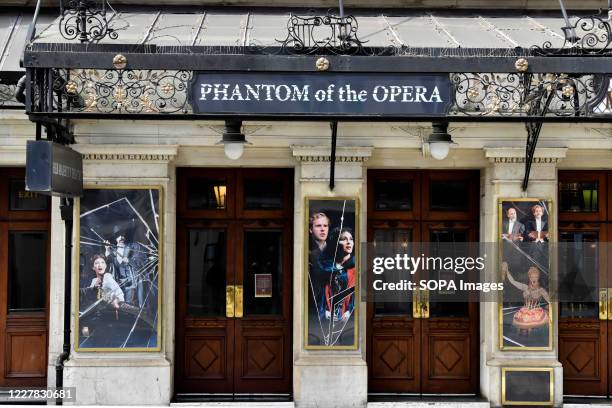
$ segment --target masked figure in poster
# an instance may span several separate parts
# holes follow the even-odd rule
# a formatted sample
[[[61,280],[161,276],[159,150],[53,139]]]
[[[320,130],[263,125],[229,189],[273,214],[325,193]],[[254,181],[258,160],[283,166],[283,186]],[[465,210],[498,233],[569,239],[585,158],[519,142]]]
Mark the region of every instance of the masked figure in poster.
[[[330,218],[324,213],[320,212],[312,214],[309,220],[310,243],[309,244],[309,276],[312,287],[313,296],[318,310],[317,311],[320,319],[331,316],[328,310],[326,314],[325,303],[325,285],[329,283],[329,275],[331,268],[333,254],[330,256],[328,249],[328,240],[330,225]]]
[[[117,225],[112,229],[116,245],[113,246],[106,240],[105,254],[111,267],[111,272],[121,287],[125,294],[125,301],[135,306],[143,307],[145,294],[144,285],[144,278],[142,268],[146,257],[143,248],[137,243],[126,242],[126,234]]]
[[[501,267],[502,279],[506,279],[515,287],[523,292],[524,304],[513,316],[513,324],[522,334],[528,334],[531,329],[537,328],[548,324],[549,318],[547,309],[541,305],[543,299],[548,305],[550,301],[549,295],[545,288],[540,286],[540,271],[534,266],[530,267],[528,271],[528,285],[517,281],[512,276],[506,262],[503,262]]]

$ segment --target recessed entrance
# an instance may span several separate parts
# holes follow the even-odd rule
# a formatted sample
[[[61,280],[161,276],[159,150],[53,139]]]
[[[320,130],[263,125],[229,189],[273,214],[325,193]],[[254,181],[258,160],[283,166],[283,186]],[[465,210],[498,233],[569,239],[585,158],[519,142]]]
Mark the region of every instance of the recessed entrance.
[[[289,399],[291,394],[291,339],[292,271],[293,171],[285,169],[214,169],[180,169],[178,173],[177,228],[177,322],[175,387],[178,399],[191,396],[202,399]]]
[[[411,302],[390,302],[368,303],[367,355],[369,372],[369,395],[420,394],[476,394],[478,390],[478,305],[474,303],[436,303],[416,299]],[[478,205],[479,171],[393,171],[371,170],[368,174],[368,242],[395,242],[407,247],[412,242],[474,242],[478,240]]]
[[[48,196],[25,191],[25,173],[23,169],[1,169],[0,174],[0,334],[0,368],[0,387],[46,387],[47,381],[48,327],[48,306],[50,230],[50,200]]]
[[[576,300],[562,298],[559,305],[559,359],[563,365],[564,394],[572,396],[597,396],[604,397],[612,395],[612,301],[612,260],[609,241],[612,236],[612,172],[598,171],[559,171],[559,242],[564,243],[572,243],[571,262],[560,261],[560,284],[563,292],[575,294]],[[599,288],[599,302],[593,301],[596,294],[591,294],[589,301],[579,301],[587,284]]]

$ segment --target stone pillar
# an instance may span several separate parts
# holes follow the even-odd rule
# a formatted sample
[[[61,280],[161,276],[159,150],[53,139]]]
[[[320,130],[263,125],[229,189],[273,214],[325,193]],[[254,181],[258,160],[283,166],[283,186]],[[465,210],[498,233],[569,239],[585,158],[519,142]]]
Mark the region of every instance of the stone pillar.
[[[129,145],[95,145],[77,144],[74,148],[83,154],[85,185],[94,188],[98,186],[123,186],[161,185],[163,190],[163,261],[160,281],[163,285],[161,295],[164,300],[160,311],[161,321],[161,350],[156,352],[102,351],[90,352],[84,351],[76,352],[74,346],[77,308],[75,292],[78,288],[79,267],[75,253],[72,270],[73,286],[71,329],[71,353],[64,370],[64,387],[76,387],[76,405],[122,405],[128,402],[133,405],[169,405],[172,395],[174,336],[175,232],[175,185],[174,168],[171,162],[177,154],[177,146]],[[63,308],[63,256],[64,251],[63,224],[57,212],[57,200],[54,199],[52,217],[52,254],[63,254],[52,258],[50,321],[49,373],[62,346]],[[49,386],[54,386],[54,375],[49,375]],[[78,227],[78,214],[75,214],[75,232]],[[79,251],[75,233],[74,250]]]
[[[549,228],[553,241],[557,238],[557,163],[565,157],[567,148],[546,148],[536,149],[527,191],[522,192],[522,184],[525,168],[525,148],[485,148],[485,154],[491,163],[484,171],[484,194],[482,198],[481,227],[481,241],[490,243],[498,242],[498,199],[527,197],[532,198],[548,198],[552,200],[552,222]],[[558,407],[562,406],[563,393],[562,384],[562,367],[557,358],[558,350],[558,306],[553,302],[552,315],[553,321],[552,330],[553,334],[552,351],[500,351],[500,325],[498,309],[499,303],[487,302],[481,304],[481,392],[490,402],[493,407],[501,406],[501,367],[549,367],[554,369],[554,405]],[[487,270],[497,275],[499,260],[490,258]],[[554,266],[551,274],[557,274]],[[497,279],[490,276],[489,279]]]
[[[366,213],[365,179],[366,171],[363,164],[371,155],[372,147],[339,147],[336,152],[335,176],[336,186],[332,192],[329,188],[330,162],[330,149],[322,147],[293,146],[292,151],[297,161],[295,176],[294,260],[293,329],[293,353],[294,357],[293,376],[294,399],[297,407],[365,407],[367,403],[367,367],[365,359],[365,328],[366,302],[360,302],[358,313],[358,342],[359,346],[357,350],[306,350],[304,342],[305,318],[305,289],[303,285],[305,274],[305,245],[304,238],[307,232],[306,216],[304,206],[306,197],[358,197],[360,202],[360,222],[359,241],[366,242]]]

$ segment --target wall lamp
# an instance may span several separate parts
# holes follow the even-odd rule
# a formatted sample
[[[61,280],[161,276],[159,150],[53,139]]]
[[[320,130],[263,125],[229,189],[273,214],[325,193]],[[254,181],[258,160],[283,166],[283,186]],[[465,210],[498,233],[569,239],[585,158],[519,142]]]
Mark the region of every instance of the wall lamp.
[[[242,132],[242,121],[233,119],[225,121],[224,132],[223,130],[222,139],[217,144],[224,144],[224,151],[227,158],[233,160],[237,160],[242,156],[244,149],[244,145],[248,143],[245,138],[245,136]]]
[[[432,157],[437,160],[444,160],[448,155],[451,145],[457,144],[452,139],[450,134],[447,132],[448,128],[448,122],[432,122],[433,132],[429,136],[426,141],[429,146],[429,151]]]

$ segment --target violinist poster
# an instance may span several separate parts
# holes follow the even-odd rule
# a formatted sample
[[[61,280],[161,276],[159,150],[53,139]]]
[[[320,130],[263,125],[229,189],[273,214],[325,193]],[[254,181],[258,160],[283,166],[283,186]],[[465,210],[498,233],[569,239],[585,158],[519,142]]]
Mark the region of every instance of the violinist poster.
[[[77,350],[82,351],[154,351],[160,349],[160,324],[161,240],[162,234],[161,215],[161,187],[131,187],[127,188],[102,188],[86,189],[78,207],[79,275],[77,334]]]
[[[358,212],[358,204],[355,198],[336,198],[332,199],[306,199],[306,243],[305,254],[306,266],[305,299],[306,319],[305,342],[306,348],[321,349],[353,349],[357,348],[358,270],[358,224],[356,216]]]
[[[552,312],[550,290],[551,274],[550,249],[552,212],[550,200],[523,198],[518,199],[500,199],[498,207],[499,226],[498,233],[500,256],[499,270],[504,287],[500,309],[500,346],[502,350],[549,350],[552,346]]]

